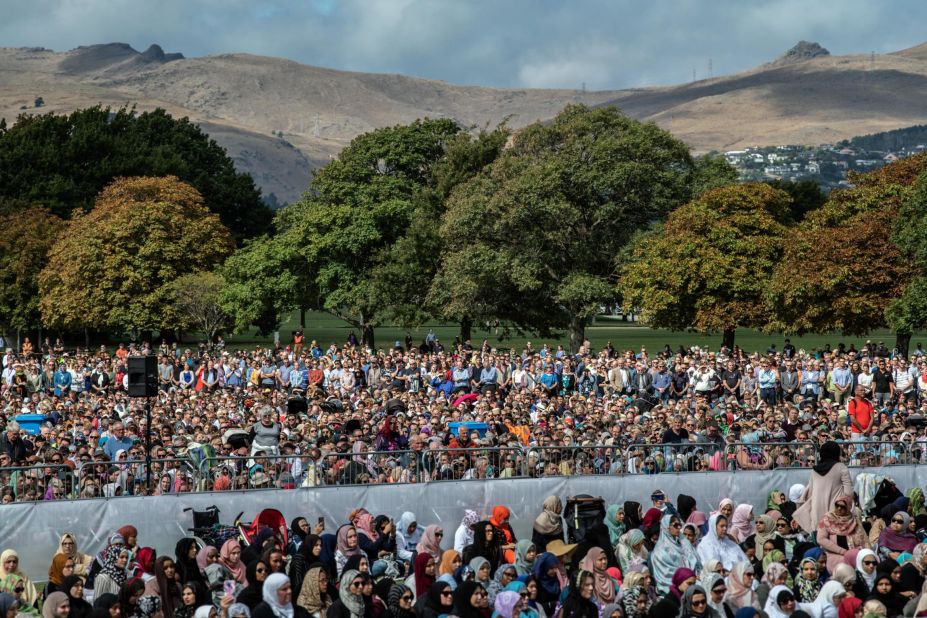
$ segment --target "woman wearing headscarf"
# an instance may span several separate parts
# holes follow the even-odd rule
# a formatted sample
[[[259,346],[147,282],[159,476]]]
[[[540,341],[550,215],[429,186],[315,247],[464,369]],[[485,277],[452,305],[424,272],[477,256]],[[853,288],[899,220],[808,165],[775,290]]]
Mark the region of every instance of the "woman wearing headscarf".
[[[454,549],[463,555],[465,546],[473,544],[475,537],[473,527],[479,520],[479,516],[475,510],[466,509],[462,518],[461,523],[455,532]]]
[[[177,572],[178,580],[181,584],[185,584],[191,581],[196,581],[205,587],[205,581],[200,568],[197,563],[197,559],[198,547],[195,539],[186,537],[179,540],[175,547],[175,567]]]
[[[808,613],[816,618],[837,618],[838,614],[838,607],[847,594],[842,585],[835,581],[828,581],[821,589],[814,601],[810,603],[803,603]],[[796,598],[798,601],[798,594]]]
[[[673,575],[679,567],[686,567],[697,573],[699,568],[697,552],[681,534],[681,523],[676,515],[667,514],[662,518],[660,536],[650,558],[657,592],[666,593],[670,587]]]
[[[357,555],[362,553],[358,543],[358,534],[353,524],[345,524],[338,529],[336,537],[336,543],[335,562],[337,569],[337,573],[341,574],[347,561],[350,556]]]
[[[607,566],[607,558],[604,551],[601,548],[595,547],[590,549],[580,563],[580,568],[593,574],[595,586],[594,597],[600,605],[604,605],[614,602],[616,597],[616,581],[606,572]]]
[[[869,601],[874,600],[878,601],[884,605],[887,611],[888,618],[895,618],[901,616],[905,603],[905,599],[894,590],[894,583],[890,574],[882,572],[877,574],[872,592],[866,600]]]
[[[333,594],[329,592],[329,575],[320,565],[316,564],[309,569],[303,578],[301,588],[297,598],[297,605],[305,609],[312,618],[327,618],[327,612],[333,603],[332,598]]]
[[[764,560],[763,569],[764,574],[761,579],[755,590],[759,604],[765,606],[771,590],[779,586],[789,586],[793,584],[790,579],[789,573],[785,565],[777,559],[778,550],[774,550],[773,552],[769,552]]]
[[[421,539],[423,532],[422,527],[418,525],[416,516],[413,512],[407,511],[402,513],[396,527],[396,541],[397,555],[399,559],[410,563],[413,560],[416,547]]]
[[[94,600],[107,593],[118,594],[127,579],[127,568],[130,552],[125,545],[112,545],[103,552],[102,558],[103,560],[101,569],[94,579]]]
[[[533,525],[532,540],[540,553],[545,551],[548,543],[554,540],[558,540],[563,541],[562,504],[559,498],[555,496],[548,496],[544,501],[542,505],[542,511],[536,518]]]
[[[513,563],[515,558],[514,550],[517,539],[509,522],[511,514],[509,509],[503,505],[498,505],[493,508],[491,517],[489,521],[494,526],[502,533],[503,538],[504,562]]]
[[[63,580],[74,573],[74,560],[68,556],[61,554],[55,554],[48,571],[48,581],[43,592],[44,597],[53,592],[60,590],[60,586]]]
[[[45,601],[43,605],[42,614],[42,618],[67,618],[70,611],[70,603],[68,597],[64,592],[52,592]]]
[[[474,558],[483,557],[490,563],[492,572],[503,562],[502,537],[497,528],[489,521],[481,521],[474,524],[474,542],[463,550],[463,561],[469,564]]]
[[[167,618],[173,617],[181,602],[181,592],[176,579],[176,571],[174,559],[169,556],[160,556],[155,561],[153,577],[146,582],[145,594],[159,597],[161,601],[160,607]]]
[[[680,618],[721,618],[708,604],[708,593],[699,584],[695,584],[687,588],[681,599]]]
[[[518,576],[524,576],[531,573],[533,565],[538,553],[534,542],[527,539],[522,539],[516,545],[516,556],[514,565]]]
[[[533,574],[537,581],[538,591],[537,602],[542,605],[547,616],[552,616],[554,608],[559,599],[562,588],[567,582],[566,574],[558,558],[551,553],[546,552],[539,555],[535,560]]]
[[[485,618],[488,612],[484,611],[488,606],[488,598],[485,589],[478,583],[471,581],[465,581],[454,591],[453,598],[453,611],[450,613],[461,618]]]
[[[917,538],[908,528],[911,518],[905,511],[897,511],[892,517],[888,526],[880,532],[878,543],[879,555],[884,558],[889,557],[896,560],[900,553],[907,552],[911,553],[918,544]]]
[[[427,592],[436,579],[436,574],[435,559],[428,553],[417,555],[413,564],[413,575],[405,582],[415,594],[416,598]]]
[[[863,601],[855,596],[849,596],[842,600],[838,609],[838,618],[857,618],[857,612],[863,605]],[[921,613],[915,613],[915,616],[921,616]]]
[[[419,597],[416,601],[414,608],[416,615],[420,618],[438,618],[439,616],[451,613],[453,605],[453,591],[451,585],[442,581],[436,581],[429,589],[426,595]]]
[[[607,508],[604,521],[605,524],[608,529],[612,551],[616,547],[622,534],[626,531],[624,519],[624,513],[622,507],[617,504],[612,504]]]
[[[347,570],[341,575],[338,598],[327,611],[327,618],[365,618],[365,604],[361,593],[362,579],[360,572],[353,570]]]
[[[66,555],[74,560],[74,575],[86,576],[93,562],[93,556],[91,555],[82,553],[78,551],[76,536],[70,532],[66,532],[61,535],[56,553]]]
[[[877,569],[878,559],[875,553],[869,549],[862,549],[857,554],[855,559],[856,577],[856,582],[853,589],[855,595],[862,599],[868,598],[872,593],[877,575]]]
[[[635,501],[625,501],[623,507],[625,522],[627,529],[630,530],[642,527],[642,521],[643,513],[641,504]]]
[[[756,559],[761,560],[763,559],[764,546],[767,541],[777,536],[776,527],[776,522],[769,515],[760,515],[756,520],[754,538]]]
[[[682,598],[686,590],[697,582],[697,577],[695,572],[687,568],[683,567],[676,570],[673,575],[667,594],[652,607],[651,613],[656,616],[669,615],[675,615],[679,613],[681,605]]]
[[[248,584],[236,597],[236,601],[245,605],[252,611],[256,608],[259,603],[263,600],[263,586],[266,579],[270,573],[270,567],[262,560],[256,560],[249,563],[246,568],[246,577]]]
[[[808,610],[805,606],[800,606],[795,600],[794,594],[784,585],[780,585],[773,588],[770,592],[764,608],[767,618],[789,618],[796,609]]]
[[[38,593],[35,587],[31,581],[20,568],[20,562],[18,553],[12,549],[8,549],[0,553],[0,579],[13,574],[19,576],[22,580],[24,589],[19,599],[22,605],[34,606],[38,598]]]
[[[321,561],[322,543],[320,537],[314,534],[307,534],[301,543],[299,549],[296,554],[292,556],[288,568],[288,574],[292,586],[295,591],[301,590],[302,586],[302,581],[308,569]]]
[[[519,593],[512,591],[500,591],[496,596],[490,607],[494,609],[493,616],[500,618],[519,618],[520,614],[520,606],[526,604],[522,603],[522,599]]]
[[[242,585],[247,585],[246,568],[241,559],[241,546],[236,539],[228,539],[222,546],[219,553],[219,561],[228,571],[237,582]]]
[[[730,572],[727,582],[728,589],[725,602],[728,606],[735,614],[743,608],[751,608],[759,610],[759,603],[753,590],[754,574],[752,565],[746,562],[742,562],[734,565]]]
[[[569,592],[561,607],[559,618],[598,618],[599,610],[593,599],[595,589],[594,574],[580,569],[572,579],[569,588]]]
[[[286,549],[287,555],[291,556],[296,554],[306,537],[311,532],[307,519],[302,516],[298,516],[291,521],[289,538]]]
[[[18,613],[20,603],[12,594],[5,592],[0,592],[0,617],[7,618],[11,614],[15,617]]]
[[[714,572],[704,573],[704,576],[697,582],[706,592],[708,605],[715,613],[720,618],[733,618],[733,612],[724,603],[724,596],[728,590],[724,579],[720,573]]]
[[[387,613],[385,618],[416,618],[416,613],[412,610],[413,604],[414,596],[411,590],[406,586],[402,584],[393,584],[390,588],[387,598]]]
[[[488,601],[491,607],[494,604],[496,595],[504,589],[509,583],[517,578],[517,574],[513,565],[509,564],[503,564],[498,567],[494,573],[492,581],[485,587],[488,595]]]
[[[748,504],[741,504],[737,506],[729,523],[729,532],[733,537],[737,543],[741,543],[754,533],[753,516],[753,506]]]
[[[438,562],[441,558],[442,551],[440,546],[444,533],[440,526],[432,524],[426,527],[424,532],[419,542],[416,547],[416,551],[420,555],[424,553],[431,555]]]
[[[649,555],[644,543],[645,539],[644,534],[639,528],[632,528],[623,534],[619,541],[616,552],[619,563],[619,567],[624,574],[629,573],[635,565],[642,564],[647,564]]]
[[[728,534],[728,523],[725,517],[719,513],[711,517],[707,534],[700,541],[697,548],[699,558],[702,564],[706,564],[711,560],[718,560],[726,571],[730,571],[737,562],[746,561],[747,557],[738,544],[731,540]]]
[[[793,590],[798,601],[804,603],[811,603],[815,601],[823,586],[818,571],[818,562],[815,558],[806,557],[801,560],[797,574],[795,578],[795,584]]]
[[[358,546],[368,557],[371,562],[378,560],[380,551],[394,552],[396,547],[395,535],[393,525],[387,521],[384,528],[379,528],[373,515],[363,508],[353,510],[348,519],[354,526],[357,537]]]
[[[923,490],[918,487],[913,487],[905,494],[909,501],[909,510],[912,517],[927,514],[927,510],[925,510],[925,498]]]
[[[292,591],[290,582],[286,575],[279,573],[273,573],[268,576],[264,583],[262,594],[262,602],[256,606],[252,613],[253,618],[308,618],[306,610],[292,604]]]
[[[822,517],[817,527],[817,542],[827,554],[827,560],[828,570],[832,573],[848,551],[855,549],[868,547],[868,540],[862,525],[857,516],[852,509],[852,499],[844,495],[834,499],[831,510]]]
[[[820,446],[818,463],[814,466],[808,483],[796,503],[798,507],[792,517],[804,531],[811,533],[815,531],[818,523],[832,508],[837,498],[844,496],[852,496],[854,491],[847,466],[840,462],[841,452],[837,442],[829,441]]]
[[[72,575],[65,578],[59,587],[60,591],[66,593],[69,599],[71,607],[69,618],[88,618],[92,611],[92,607],[83,597],[83,581],[81,577],[76,575]],[[1,611],[0,616],[4,616]]]

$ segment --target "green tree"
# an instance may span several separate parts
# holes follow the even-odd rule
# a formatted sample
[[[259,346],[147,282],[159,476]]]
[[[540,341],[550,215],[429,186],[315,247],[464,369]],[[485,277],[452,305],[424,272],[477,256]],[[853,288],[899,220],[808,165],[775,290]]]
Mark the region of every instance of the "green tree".
[[[771,180],[765,182],[775,188],[783,190],[790,195],[792,201],[790,209],[793,219],[797,222],[802,221],[811,212],[817,210],[823,206],[826,200],[826,196],[817,182],[810,180],[789,181],[785,180]]]
[[[280,236],[264,236],[248,241],[227,260],[221,270],[226,283],[221,295],[221,305],[232,318],[235,330],[239,332],[245,331],[254,323],[260,334],[266,335],[276,330],[286,314],[298,305],[298,295],[302,282],[297,270],[301,258],[294,245],[289,244]]]
[[[636,122],[613,107],[593,109],[578,105],[569,106],[548,123],[534,123],[515,135],[511,144],[484,172],[457,187],[451,194],[440,232],[446,247],[444,262],[432,288],[439,287],[449,313],[492,317],[521,328],[544,333],[556,328],[569,328],[572,349],[579,348],[585,337],[585,327],[600,305],[614,298],[614,258],[635,232],[687,200],[692,163],[687,146],[653,124]]]
[[[720,331],[724,334],[722,344],[733,349],[735,329],[739,327],[766,329],[769,324],[769,312],[766,305],[765,290],[783,251],[791,223],[788,194],[761,183],[746,183],[708,191],[670,214],[663,227],[642,237],[621,274],[620,287],[625,303],[637,308],[650,327],[682,330],[693,328],[703,332]]]
[[[106,187],[97,198],[94,208],[87,214],[75,213],[50,251],[47,264],[39,275],[40,309],[44,321],[51,326],[70,328],[101,328],[139,333],[154,330],[175,329],[181,325],[172,283],[185,273],[212,269],[231,253],[234,245],[231,235],[216,215],[208,211],[196,189],[174,177],[159,178],[139,177],[118,179]]]
[[[696,197],[709,190],[735,184],[738,179],[737,169],[729,163],[723,155],[712,152],[695,158],[691,182],[691,196]]]
[[[907,356],[911,335],[916,330],[927,327],[927,170],[919,175],[910,193],[902,200],[897,216],[894,221],[891,239],[901,251],[907,263],[913,266],[912,280],[901,295],[891,301],[886,311],[887,322],[897,332],[896,345],[903,356]]]
[[[97,106],[75,111],[68,115],[21,115],[12,127],[0,127],[0,197],[16,198],[43,205],[59,217],[69,218],[73,209],[89,211],[100,191],[117,177],[140,176],[175,176],[199,190],[208,209],[220,215],[222,222],[239,240],[267,232],[273,213],[262,201],[250,175],[236,172],[232,161],[221,147],[187,119],[174,119],[163,109],[138,114],[127,108],[114,110]]]
[[[305,271],[320,294],[323,309],[343,319],[361,331],[363,341],[371,347],[374,342],[374,327],[380,322],[383,307],[392,303],[389,293],[375,283],[375,275],[389,260],[393,246],[407,234],[416,211],[416,194],[428,181],[432,166],[443,156],[445,144],[460,131],[454,121],[425,119],[408,125],[379,129],[358,137],[333,161],[317,172],[305,198],[284,210],[279,231],[290,248],[295,246],[305,261]]]
[[[198,271],[184,274],[171,283],[180,328],[184,330],[194,330],[205,335],[208,343],[212,344],[215,336],[230,325],[230,317],[221,304],[221,295],[225,285],[225,279],[218,273],[206,271]]]
[[[0,214],[0,333],[34,328],[41,325],[39,310],[38,275],[45,264],[48,252],[63,228],[61,220],[44,208],[34,207],[24,211],[8,214]]]

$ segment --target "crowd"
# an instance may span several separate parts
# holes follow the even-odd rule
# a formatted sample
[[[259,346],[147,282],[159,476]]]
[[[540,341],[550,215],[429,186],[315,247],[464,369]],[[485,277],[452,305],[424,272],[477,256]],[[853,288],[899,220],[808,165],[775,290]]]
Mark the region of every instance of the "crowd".
[[[713,509],[684,494],[672,499],[657,488],[646,500],[616,502],[577,523],[565,520],[561,498],[551,495],[540,504],[529,535],[518,539],[506,505],[465,509],[455,530],[419,520],[413,512],[373,513],[357,507],[329,533],[322,518],[313,527],[308,516],[274,522],[206,544],[191,536],[179,539],[172,555],[157,555],[142,531],[130,524],[111,532],[102,547],[64,531],[56,552],[48,558],[47,584],[41,588],[33,582],[46,575],[20,570],[18,550],[28,549],[28,541],[2,540],[7,547],[0,555],[0,616],[59,618],[528,618],[890,618],[927,615],[927,513],[923,489],[912,486],[905,494],[889,479],[861,473],[853,484],[836,442],[826,442],[806,483],[771,492],[765,504],[745,504],[726,497]]]
[[[459,341],[447,348],[431,333],[416,347],[410,338],[385,349],[369,350],[351,336],[344,345],[305,345],[301,329],[290,345],[232,351],[223,344],[190,348],[164,342],[154,350],[144,343],[82,351],[48,340],[36,347],[26,339],[19,350],[7,349],[0,359],[0,494],[3,502],[269,487],[288,488],[331,484],[382,483],[586,474],[625,474],[814,466],[823,441],[839,441],[851,466],[927,462],[927,367],[920,343],[907,358],[880,343],[802,351],[790,343],[761,352],[699,348],[621,350],[610,344],[596,351],[587,342],[575,353],[547,345],[506,351]],[[152,353],[158,357],[159,394],[150,400],[153,465],[145,465],[147,436],[146,400],[127,397],[127,356]],[[39,433],[29,435],[14,419],[20,415],[39,415]]]

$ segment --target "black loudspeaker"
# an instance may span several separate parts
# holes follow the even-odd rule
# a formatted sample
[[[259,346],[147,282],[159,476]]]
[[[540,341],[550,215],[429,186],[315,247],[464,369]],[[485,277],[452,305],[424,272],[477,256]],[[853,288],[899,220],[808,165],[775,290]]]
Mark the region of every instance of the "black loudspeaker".
[[[157,358],[152,355],[147,356],[128,356],[128,393],[129,397],[153,397],[157,396],[158,383],[157,368]]]

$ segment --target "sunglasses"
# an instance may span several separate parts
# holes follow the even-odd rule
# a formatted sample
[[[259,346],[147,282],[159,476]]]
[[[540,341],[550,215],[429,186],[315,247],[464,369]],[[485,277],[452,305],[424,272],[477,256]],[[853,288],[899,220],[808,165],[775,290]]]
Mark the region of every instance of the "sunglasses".
[[[355,581],[350,584],[351,589],[352,588],[362,587],[362,582],[360,581]]]
[[[452,596],[452,592],[450,591],[443,591],[439,594],[441,594],[441,596]]]
[[[892,519],[892,523],[904,524],[905,523],[903,519]]]
[[[412,600],[412,596],[410,595],[402,595],[404,596],[400,597],[400,600],[405,601],[410,601]]]
[[[691,603],[693,607],[699,607],[707,605],[707,601],[705,600],[693,600]]]
[[[864,560],[862,564],[865,565],[869,566],[873,566],[877,564],[877,562],[872,560]]]

